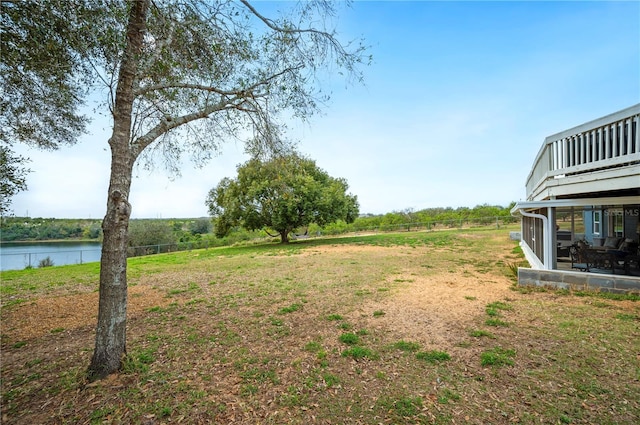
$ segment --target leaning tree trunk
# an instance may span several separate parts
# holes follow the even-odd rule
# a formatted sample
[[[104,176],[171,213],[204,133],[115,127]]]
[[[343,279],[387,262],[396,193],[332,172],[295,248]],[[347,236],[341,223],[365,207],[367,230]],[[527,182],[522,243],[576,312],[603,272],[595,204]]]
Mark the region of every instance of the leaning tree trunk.
[[[100,379],[119,370],[126,351],[127,272],[127,259],[128,227],[131,210],[128,200],[132,177],[132,170],[136,157],[130,143],[131,137],[131,126],[137,63],[137,58],[142,46],[149,0],[139,1],[132,1],[127,31],[127,43],[120,69],[113,112],[114,122],[113,133],[109,140],[112,156],[110,181],[107,200],[107,211],[102,225],[103,231],[100,277],[98,321],[96,331],[95,349],[88,372],[90,379]]]

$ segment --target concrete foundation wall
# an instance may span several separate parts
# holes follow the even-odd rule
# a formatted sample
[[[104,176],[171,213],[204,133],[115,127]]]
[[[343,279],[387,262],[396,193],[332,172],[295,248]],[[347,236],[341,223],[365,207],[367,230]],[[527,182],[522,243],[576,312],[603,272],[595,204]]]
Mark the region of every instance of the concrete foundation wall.
[[[636,293],[640,294],[640,278],[636,277],[616,275],[550,270],[540,270],[525,268],[518,268],[518,284],[522,286],[554,287],[562,289],[599,291],[603,292],[618,293]]]

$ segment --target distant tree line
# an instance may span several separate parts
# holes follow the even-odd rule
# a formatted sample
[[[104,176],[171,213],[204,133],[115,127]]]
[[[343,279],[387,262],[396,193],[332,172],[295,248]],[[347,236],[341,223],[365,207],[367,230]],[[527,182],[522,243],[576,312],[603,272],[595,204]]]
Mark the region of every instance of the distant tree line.
[[[17,241],[36,241],[69,239],[86,240],[102,240],[101,219],[66,219],[15,217],[3,217],[0,222],[0,240],[4,242]],[[150,244],[184,242],[188,242],[200,239],[204,235],[212,232],[212,226],[209,218],[199,218],[195,219],[131,219],[129,240],[131,246],[140,246]]]
[[[417,211],[410,209],[382,214],[362,214],[352,223],[347,223],[342,220],[323,226],[312,223],[306,228],[297,230],[298,234],[306,233],[310,236],[336,234],[360,231],[384,231],[460,227],[470,225],[485,225],[514,223],[516,219],[509,214],[514,202],[507,207],[484,204],[472,208],[466,207],[453,208],[449,207],[424,209]],[[224,239],[216,238],[211,218],[198,218],[194,219],[133,219],[130,224],[129,246],[133,247],[166,244],[190,243],[194,246],[219,246],[243,241],[269,237],[263,230],[248,231],[240,228],[234,228]],[[101,240],[101,219],[54,219],[15,217],[4,217],[0,223],[0,240],[4,242],[15,241],[34,241],[68,239]]]
[[[323,227],[312,225],[306,230],[310,235],[322,234],[326,235],[365,231],[395,231],[428,230],[440,228],[452,228],[470,226],[502,225],[516,222],[516,218],[510,215],[510,209],[516,204],[512,202],[508,207],[484,204],[472,208],[466,207],[453,208],[449,207],[430,208],[417,211],[409,209],[376,215],[372,214],[365,214],[358,217],[354,222],[349,224],[341,221],[327,225]]]
[[[14,241],[32,241],[74,239],[96,240],[101,237],[101,220],[95,219],[65,219],[43,218],[13,217],[3,217],[0,222],[0,238],[3,242]]]
[[[398,226],[415,224],[426,225],[441,225],[450,227],[454,227],[466,224],[488,225],[493,223],[497,219],[504,223],[508,223],[515,222],[515,217],[511,217],[510,210],[515,204],[513,201],[509,206],[505,207],[501,206],[484,204],[473,207],[474,208],[464,207],[455,208],[447,207],[429,208],[417,211],[410,209],[392,212],[381,215],[373,215],[369,214],[359,217],[353,224],[354,230],[365,229],[373,229],[377,228],[382,229]]]

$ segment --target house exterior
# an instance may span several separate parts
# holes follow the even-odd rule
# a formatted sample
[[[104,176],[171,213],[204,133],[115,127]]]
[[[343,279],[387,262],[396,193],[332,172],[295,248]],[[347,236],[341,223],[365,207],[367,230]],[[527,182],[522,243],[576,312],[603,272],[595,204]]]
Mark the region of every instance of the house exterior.
[[[547,137],[538,152],[526,182],[526,201],[518,202],[511,211],[512,215],[521,217],[521,247],[531,267],[519,269],[519,284],[529,284],[600,289],[615,292],[640,291],[640,271],[636,272],[637,260],[632,256],[638,256],[637,247],[640,240],[640,103],[630,107]],[[575,253],[573,246],[583,246],[590,252],[616,253],[615,267],[593,273],[591,269],[577,269],[568,252]]]

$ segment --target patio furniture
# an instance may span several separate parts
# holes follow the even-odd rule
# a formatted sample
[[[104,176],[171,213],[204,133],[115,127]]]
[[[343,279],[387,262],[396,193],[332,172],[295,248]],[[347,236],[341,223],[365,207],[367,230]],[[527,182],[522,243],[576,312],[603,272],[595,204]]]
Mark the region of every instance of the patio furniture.
[[[572,232],[567,230],[557,230],[556,234],[557,246],[557,252],[556,254],[558,258],[566,257],[570,257],[569,247],[573,244],[572,239]]]
[[[599,273],[615,273],[616,268],[620,268],[616,254],[600,247],[594,249],[584,242],[579,242],[570,246],[570,254],[572,266],[572,269],[576,269],[581,271]]]
[[[572,269],[576,269],[582,271],[588,271],[589,268],[586,260],[586,256],[584,252],[584,247],[577,243],[569,246],[569,253],[571,261],[571,265]]]
[[[633,273],[637,274],[637,260],[634,258],[638,257],[638,243],[631,239],[610,237],[606,238],[604,246],[602,248],[598,247],[597,249],[601,250],[602,249],[611,256],[611,260],[614,272],[617,270],[624,274],[629,275]]]
[[[618,264],[616,255],[606,250],[587,248],[586,251],[586,258],[588,266],[588,270],[586,271],[597,273],[606,273],[615,274],[616,266]]]
[[[640,255],[629,255],[624,258],[624,274],[632,276],[640,276]]]
[[[622,239],[613,243],[613,241],[605,246],[600,246],[592,247],[585,241],[579,241],[573,244],[569,248],[569,252],[572,268],[584,272],[615,274],[621,274],[635,276],[640,276],[640,255],[638,243],[630,239]]]

